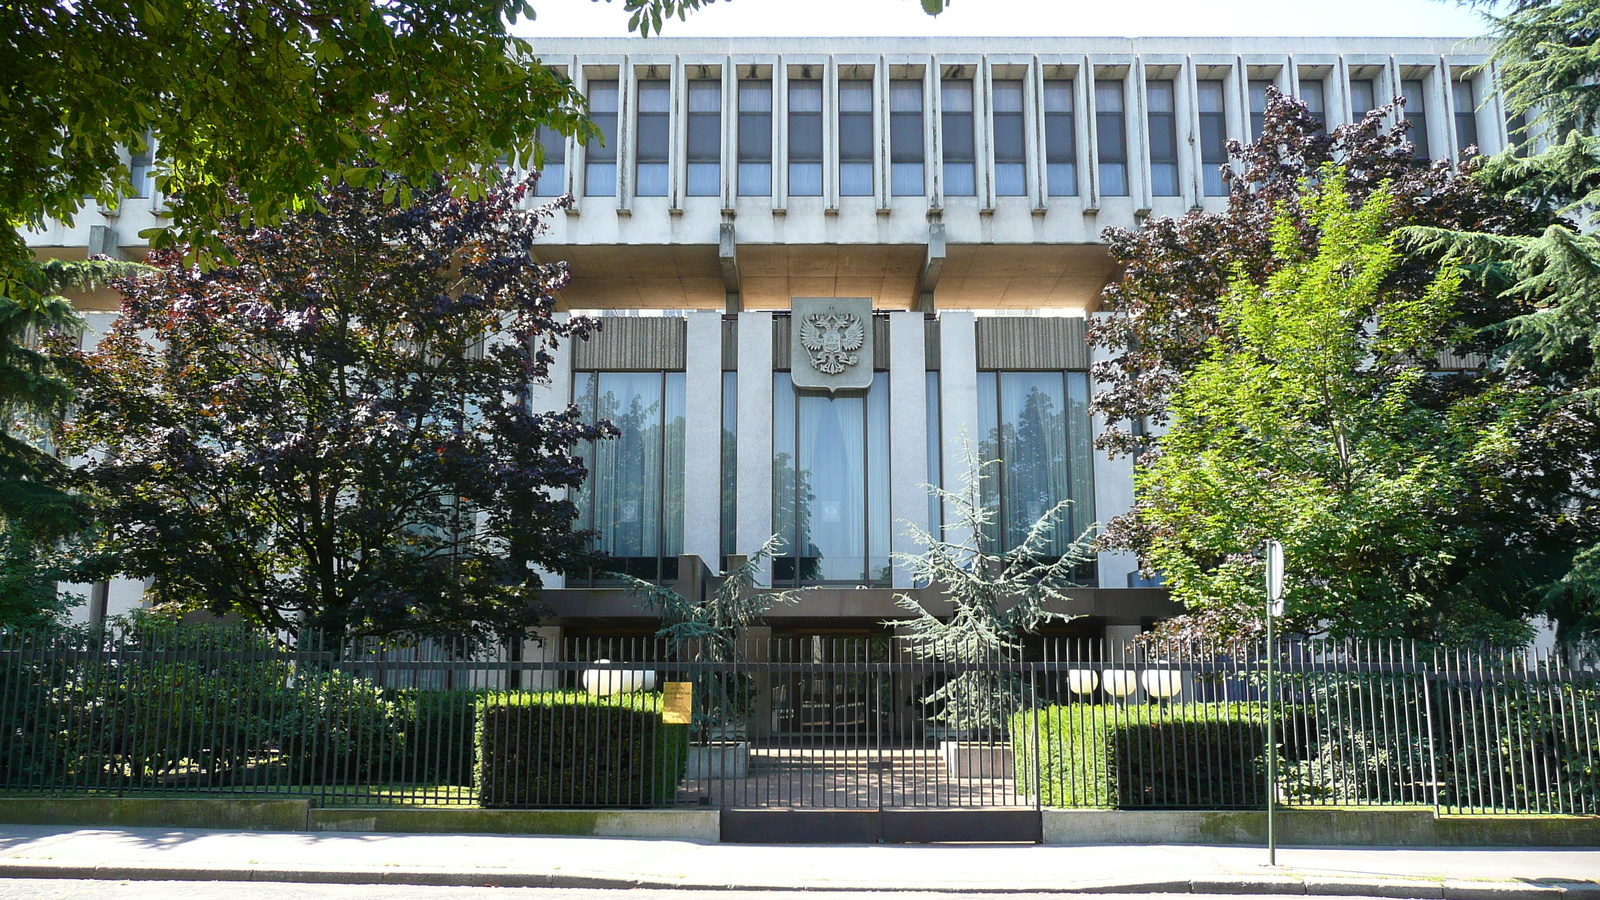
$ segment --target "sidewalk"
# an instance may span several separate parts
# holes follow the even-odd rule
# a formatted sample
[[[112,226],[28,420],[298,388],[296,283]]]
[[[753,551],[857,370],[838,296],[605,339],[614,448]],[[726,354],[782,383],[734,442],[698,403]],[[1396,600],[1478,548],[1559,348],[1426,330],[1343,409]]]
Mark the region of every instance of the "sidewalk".
[[[1267,868],[1265,848],[1226,846],[760,846],[611,838],[325,833],[276,833],[124,828],[55,828],[39,826],[0,826],[0,877],[477,885],[614,888],[636,887],[771,890],[897,890],[963,892],[1122,892],[1349,895],[1456,900],[1532,898],[1600,900],[1600,849],[1486,849],[1279,848],[1277,868]]]

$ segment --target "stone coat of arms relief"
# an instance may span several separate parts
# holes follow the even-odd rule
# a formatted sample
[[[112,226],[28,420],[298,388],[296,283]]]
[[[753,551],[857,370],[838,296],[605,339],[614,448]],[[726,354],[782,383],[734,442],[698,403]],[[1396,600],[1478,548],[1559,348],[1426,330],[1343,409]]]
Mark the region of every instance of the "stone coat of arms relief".
[[[870,298],[793,298],[791,310],[790,349],[790,370],[795,386],[805,389],[819,389],[834,392],[841,390],[861,390],[870,387],[874,372],[874,333]]]

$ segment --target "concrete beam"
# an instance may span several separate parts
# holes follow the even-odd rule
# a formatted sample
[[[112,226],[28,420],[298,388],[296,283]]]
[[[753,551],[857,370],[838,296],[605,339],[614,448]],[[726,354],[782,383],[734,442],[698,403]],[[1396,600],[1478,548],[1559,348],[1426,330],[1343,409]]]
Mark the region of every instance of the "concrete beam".
[[[726,295],[726,313],[736,314],[742,311],[742,291],[737,256],[737,249],[734,226],[732,222],[723,222],[719,229],[719,242],[718,257]]]
[[[924,313],[934,312],[935,308],[935,293],[946,257],[946,238],[943,224],[935,222],[929,225],[927,249],[923,266],[918,279],[918,311]]]

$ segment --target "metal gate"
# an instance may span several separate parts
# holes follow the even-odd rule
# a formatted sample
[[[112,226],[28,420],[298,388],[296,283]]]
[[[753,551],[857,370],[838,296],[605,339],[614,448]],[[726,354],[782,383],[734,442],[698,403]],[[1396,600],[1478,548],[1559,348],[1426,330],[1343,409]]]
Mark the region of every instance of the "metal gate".
[[[961,664],[920,659],[892,636],[811,636],[772,639],[740,664],[752,702],[743,721],[717,735],[722,739],[690,753],[713,755],[711,766],[691,766],[691,774],[705,774],[703,802],[723,808],[723,840],[773,842],[1039,841],[1039,799],[1020,791],[1016,768],[1010,722],[1023,697],[1035,692],[1022,661],[998,658]]]

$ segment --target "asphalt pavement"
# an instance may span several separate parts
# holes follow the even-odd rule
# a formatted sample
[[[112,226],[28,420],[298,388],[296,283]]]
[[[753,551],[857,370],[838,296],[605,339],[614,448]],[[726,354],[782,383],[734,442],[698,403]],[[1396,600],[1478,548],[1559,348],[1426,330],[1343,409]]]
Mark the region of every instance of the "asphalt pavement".
[[[1475,900],[1530,898],[1600,900],[1600,849],[1518,849],[1281,847],[1274,867],[1261,847],[1176,845],[1056,846],[1012,845],[741,845],[653,839],[524,836],[343,833],[279,833],[131,828],[72,828],[0,825],[0,878],[26,878],[590,888],[628,888],[772,891],[923,891],[947,893],[1127,893],[1286,894]]]

